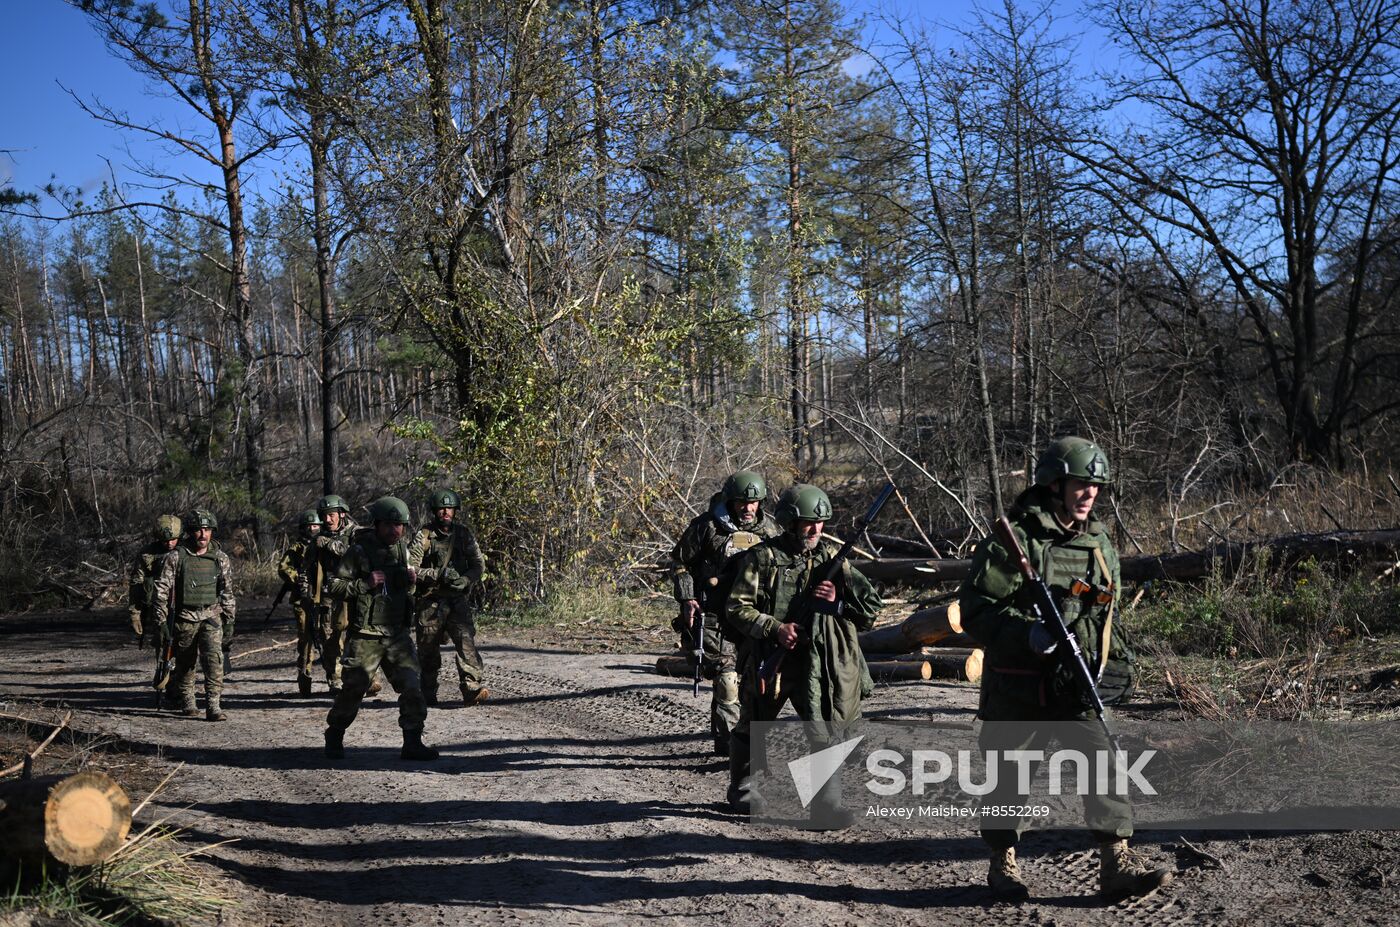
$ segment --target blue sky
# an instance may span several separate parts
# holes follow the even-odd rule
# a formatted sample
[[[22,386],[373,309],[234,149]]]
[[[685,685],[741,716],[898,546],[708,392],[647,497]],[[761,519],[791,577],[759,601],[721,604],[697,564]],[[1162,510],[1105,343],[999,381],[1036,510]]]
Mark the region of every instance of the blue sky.
[[[0,181],[27,191],[41,187],[53,177],[62,185],[91,190],[110,178],[112,169],[123,182],[131,178],[128,167],[133,161],[163,161],[167,158],[156,143],[100,123],[82,111],[67,90],[85,99],[98,98],[113,109],[128,111],[136,121],[162,120],[170,126],[189,126],[196,134],[209,132],[182,106],[150,92],[142,78],[111,54],[81,13],[61,0],[11,0],[4,37],[0,42]],[[906,0],[897,3],[857,0],[855,8],[873,11],[892,7],[932,21],[966,21],[972,7],[972,0]],[[181,169],[214,181],[214,172],[186,157]],[[1068,23],[1076,7],[1070,2],[1057,3],[1062,23]]]

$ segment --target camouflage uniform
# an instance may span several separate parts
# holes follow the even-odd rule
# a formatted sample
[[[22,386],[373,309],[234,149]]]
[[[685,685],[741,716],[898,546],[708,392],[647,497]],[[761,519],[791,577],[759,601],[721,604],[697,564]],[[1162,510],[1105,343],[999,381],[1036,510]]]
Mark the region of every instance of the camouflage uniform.
[[[473,533],[459,511],[445,531],[436,524],[424,526],[416,533],[410,546],[409,563],[417,572],[417,645],[422,675],[423,694],[429,705],[436,705],[441,663],[441,644],[445,633],[454,645],[459,686],[464,700],[469,705],[480,699],[485,691],[483,683],[483,662],[475,643],[475,625],[468,593],[472,586],[480,583],[484,572],[484,558]]]
[[[726,567],[735,567],[737,558],[745,551],[762,541],[777,536],[782,531],[769,514],[761,510],[752,525],[742,526],[735,522],[721,491],[711,498],[708,510],[692,520],[671,552],[674,599],[682,607],[690,600],[699,601],[705,632],[702,676],[713,681],[710,711],[712,736],[716,739],[716,753],[727,754],[731,735],[740,718],[740,695],[734,644],[735,634],[722,619],[728,588],[721,588],[721,579],[728,579]],[[678,617],[673,625],[681,636],[681,648],[694,652],[694,631]]]
[[[133,560],[129,573],[129,615],[132,631],[142,642],[149,633],[158,642],[160,638],[158,625],[153,616],[155,580],[161,564],[170,552],[168,542],[153,541],[141,550]]]
[[[327,727],[341,733],[353,722],[372,679],[381,666],[398,696],[399,724],[405,733],[421,734],[428,710],[422,694],[420,669],[411,633],[414,585],[411,576],[407,538],[388,546],[379,539],[374,528],[358,529],[352,543],[328,582],[333,595],[347,603],[349,615],[342,686],[327,716]],[[384,586],[372,586],[372,573],[382,571],[387,577]]]
[[[808,552],[800,539],[787,531],[743,554],[727,601],[726,620],[740,635],[736,653],[742,679],[740,719],[731,736],[729,802],[737,808],[753,796],[750,765],[750,723],[775,720],[788,699],[805,725],[814,750],[831,744],[859,718],[861,702],[874,688],[857,634],[872,626],[883,603],[867,579],[846,563],[835,577],[838,613],[808,612],[812,599],[808,592],[824,574],[821,566],[831,560],[839,547],[825,539]],[[758,692],[758,667],[777,644],[777,631],[783,622],[803,623],[804,613],[812,614],[812,626],[786,658],[776,680],[777,697]],[[814,815],[840,808],[840,777],[835,775],[813,802]]]
[[[197,659],[203,663],[207,715],[212,719],[221,715],[220,703],[224,681],[223,652],[232,639],[236,604],[229,557],[212,542],[204,554],[196,554],[188,541],[164,555],[154,587],[153,618],[156,623],[166,623],[173,637],[175,661],[169,688],[177,693],[186,714],[195,712],[194,669]]]
[[[314,538],[302,538],[292,542],[278,563],[278,573],[282,580],[293,587],[293,607],[298,629],[297,644],[297,666],[299,691],[304,695],[310,695],[317,643],[321,638],[313,590],[320,590],[324,585],[320,559],[315,555]]]
[[[324,581],[318,586],[308,587],[315,610],[318,634],[323,642],[321,660],[329,687],[334,692],[342,687],[342,660],[349,623],[349,604],[345,594],[338,594],[331,579],[336,574],[342,559],[346,554],[357,531],[362,530],[348,514],[342,514],[340,529],[334,533],[326,529],[311,542],[314,547],[318,571]]]

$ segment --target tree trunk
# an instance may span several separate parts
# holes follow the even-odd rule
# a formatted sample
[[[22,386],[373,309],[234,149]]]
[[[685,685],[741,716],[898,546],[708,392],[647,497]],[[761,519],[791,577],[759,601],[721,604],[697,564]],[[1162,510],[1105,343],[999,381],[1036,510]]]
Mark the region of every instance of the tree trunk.
[[[0,855],[31,865],[56,863],[77,866],[92,866],[105,860],[121,846],[131,828],[131,803],[120,786],[104,773],[86,771],[70,776],[57,775],[0,782]]]

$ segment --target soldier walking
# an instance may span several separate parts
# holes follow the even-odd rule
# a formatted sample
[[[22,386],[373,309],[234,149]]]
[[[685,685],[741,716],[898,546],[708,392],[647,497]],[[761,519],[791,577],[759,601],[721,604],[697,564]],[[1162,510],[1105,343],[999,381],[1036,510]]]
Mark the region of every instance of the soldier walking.
[[[300,537],[291,543],[279,561],[278,574],[293,590],[293,608],[297,623],[297,682],[299,694],[304,698],[312,694],[312,673],[317,642],[320,635],[314,590],[318,592],[324,584],[320,561],[313,543],[321,531],[323,523],[319,513],[313,508],[301,513],[298,519]]]
[[[373,528],[359,530],[329,583],[333,593],[348,603],[349,615],[342,686],[327,716],[325,755],[333,759],[344,758],[344,732],[354,720],[375,673],[383,667],[394,690],[398,693],[399,723],[403,733],[402,759],[434,760],[439,753],[421,742],[427,710],[421,687],[421,675],[411,630],[416,572],[409,564],[408,545],[404,535],[410,520],[407,506],[400,499],[386,495],[369,506]]]
[[[153,613],[155,582],[159,567],[167,554],[177,546],[182,530],[180,518],[165,513],[155,520],[152,531],[152,540],[134,558],[129,573],[129,618],[139,646],[143,645],[147,634],[151,636],[158,648],[163,647],[162,625],[154,620]]]
[[[334,575],[349,547],[354,533],[359,527],[349,515],[349,507],[341,496],[329,493],[318,501],[317,512],[322,521],[322,528],[312,542],[315,549],[316,566],[313,572],[318,573],[323,582],[316,586],[308,585],[308,591],[315,606],[318,635],[323,639],[321,661],[332,698],[341,690],[342,682],[341,660],[348,623],[348,604],[343,596],[336,596],[327,583]]]
[[[480,583],[484,574],[484,558],[468,522],[462,515],[459,496],[453,490],[439,489],[429,496],[429,507],[433,521],[417,531],[410,549],[410,566],[417,571],[417,645],[422,674],[423,696],[428,706],[436,706],[441,662],[441,645],[444,635],[451,639],[455,652],[458,680],[464,706],[471,706],[485,700],[490,694],[483,681],[483,661],[475,644],[475,624],[469,596],[472,587]]]
[[[224,682],[224,652],[232,640],[236,608],[230,558],[211,540],[218,523],[208,510],[196,509],[182,520],[187,539],[164,556],[154,587],[153,618],[158,624],[166,622],[174,643],[174,666],[169,687],[178,694],[180,708],[185,716],[197,716],[194,671],[196,660],[202,664],[206,699],[206,720],[223,721],[226,717],[220,705]]]
[[[1121,626],[1112,620],[1120,590],[1119,559],[1103,524],[1091,515],[1096,499],[1110,482],[1108,458],[1095,444],[1076,436],[1054,440],[1036,463],[1033,485],[1019,496],[1007,516],[1022,547],[1055,596],[1067,627],[1077,638],[1106,703],[1117,700],[1132,684],[1132,664]],[[1022,578],[1006,548],[993,536],[977,545],[970,573],[960,591],[963,627],[985,650],[979,717],[985,722],[1038,722],[1057,724],[1067,745],[1091,754],[1112,748],[1068,668],[1061,664],[1057,636],[1028,612],[1020,593]],[[1133,832],[1131,806],[1126,795],[1084,796],[1085,820],[1100,844],[1100,894],[1110,898],[1147,894],[1172,880],[1170,870],[1152,867],[1126,847]],[[987,881],[995,895],[1013,902],[1029,898],[1029,889],[1021,875],[1015,849],[1029,822],[1025,819],[984,818],[981,834],[992,851]],[[978,743],[983,751],[1046,751],[1051,734],[1043,728],[1021,736],[995,723],[983,726]],[[1014,774],[998,776],[1004,787],[983,800],[988,805],[1019,805]]]
[[[812,484],[797,484],[782,492],[774,515],[783,532],[744,553],[726,604],[726,619],[740,636],[737,654],[741,677],[741,715],[731,737],[728,802],[736,812],[760,814],[764,806],[752,780],[750,723],[776,720],[784,702],[790,699],[815,751],[836,742],[859,717],[862,700],[873,691],[873,682],[859,645],[858,632],[871,627],[883,602],[863,574],[844,564],[834,581],[818,580],[822,566],[834,557],[839,547],[821,537],[833,509],[825,492]],[[813,824],[829,830],[849,826],[855,818],[841,803],[841,777],[838,772],[822,788],[809,806]],[[775,646],[790,651],[767,694],[759,692],[758,665]]]
[[[734,642],[738,637],[722,619],[733,573],[740,555],[763,540],[775,537],[782,532],[775,520],[761,508],[768,492],[763,477],[757,472],[744,470],[731,474],[711,498],[707,510],[691,521],[671,552],[673,588],[680,614],[672,626],[681,634],[681,647],[694,652],[697,623],[704,626],[704,657],[701,668],[702,675],[713,682],[710,710],[710,728],[716,755],[729,756],[731,735],[740,718],[740,696]]]

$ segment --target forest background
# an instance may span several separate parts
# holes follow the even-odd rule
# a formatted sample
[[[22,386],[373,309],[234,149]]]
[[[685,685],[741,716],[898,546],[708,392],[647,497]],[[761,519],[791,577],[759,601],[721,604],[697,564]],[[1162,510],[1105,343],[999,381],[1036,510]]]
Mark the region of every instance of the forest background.
[[[659,587],[656,564],[728,471],[757,467],[775,488],[797,479],[818,481],[837,499],[836,530],[888,478],[901,489],[880,530],[914,541],[893,551],[965,552],[1025,484],[1028,464],[1052,436],[1080,432],[1107,449],[1115,482],[1102,510],[1125,554],[1167,551],[1290,531],[1392,525],[1400,497],[1388,481],[1396,444],[1400,0],[1104,0],[1073,9],[989,0],[952,25],[821,0],[181,0],[82,0],[85,21],[182,119],[155,118],[76,91],[72,102],[115,131],[164,146],[99,189],[0,187],[0,610],[80,600],[93,581],[114,581],[155,515],[201,505],[217,512],[224,544],[262,576],[300,511],[331,490],[360,506],[384,492],[404,495],[420,516],[427,491],[448,484],[463,493],[492,563],[488,595],[497,602],[542,602],[583,589]]]

